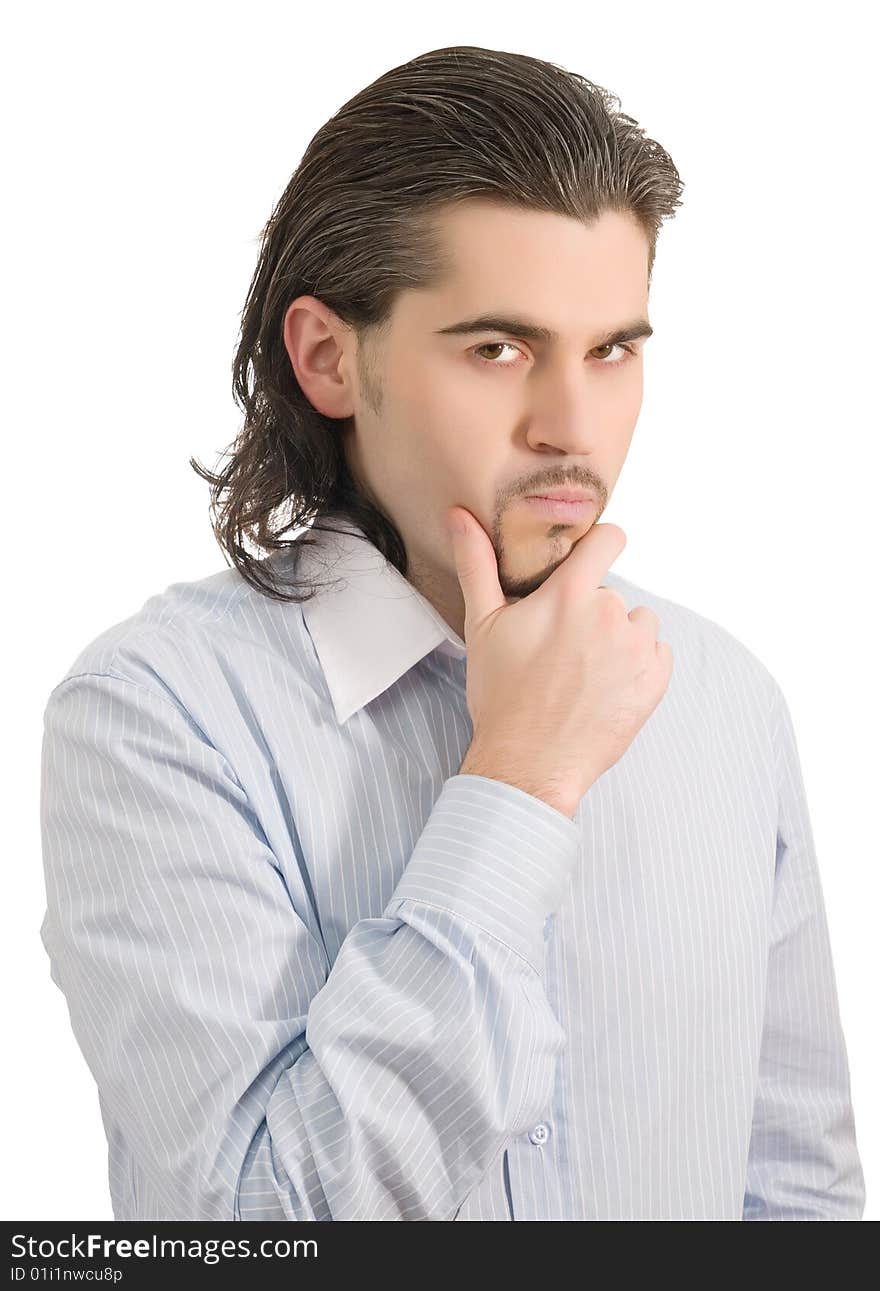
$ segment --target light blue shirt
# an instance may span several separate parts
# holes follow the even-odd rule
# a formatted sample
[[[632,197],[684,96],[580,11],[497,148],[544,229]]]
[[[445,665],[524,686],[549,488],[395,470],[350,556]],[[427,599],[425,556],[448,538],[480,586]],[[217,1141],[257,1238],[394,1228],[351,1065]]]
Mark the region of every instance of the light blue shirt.
[[[621,759],[588,789],[573,820],[512,784],[457,771],[471,738],[464,644],[420,593],[347,521],[301,553],[298,579],[333,583],[303,605],[271,601],[229,568],[197,581],[174,583],[87,645],[49,696],[44,716],[41,816],[47,909],[40,932],[76,1038],[97,1084],[109,1149],[109,1182],[115,1219],[322,1220],[860,1219],[865,1196],[821,885],[791,718],[779,685],[753,654],[722,627],[609,571],[603,583],[655,612],[675,658],[669,689]],[[290,573],[294,557],[285,551],[268,559]]]

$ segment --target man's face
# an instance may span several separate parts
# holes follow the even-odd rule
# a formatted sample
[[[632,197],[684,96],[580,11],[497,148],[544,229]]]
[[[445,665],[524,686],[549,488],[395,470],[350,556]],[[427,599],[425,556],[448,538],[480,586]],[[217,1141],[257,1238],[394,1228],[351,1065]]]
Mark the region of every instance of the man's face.
[[[490,536],[496,553],[500,585],[508,600],[529,594],[547,578],[604,510],[625,460],[643,398],[642,338],[619,343],[602,342],[609,334],[647,317],[648,239],[633,217],[606,211],[591,228],[561,215],[471,203],[444,215],[438,225],[453,254],[454,273],[443,286],[429,291],[405,291],[397,298],[388,333],[373,352],[357,355],[361,381],[352,425],[344,431],[344,452],[353,476],[391,518],[406,544],[411,580],[461,635],[463,631],[463,604],[444,515],[453,504],[469,509]],[[547,517],[522,498],[543,490],[567,485],[593,490],[599,503],[576,522]],[[556,333],[558,340],[525,338],[520,330],[486,328],[465,334],[446,329],[485,314],[535,322]]]

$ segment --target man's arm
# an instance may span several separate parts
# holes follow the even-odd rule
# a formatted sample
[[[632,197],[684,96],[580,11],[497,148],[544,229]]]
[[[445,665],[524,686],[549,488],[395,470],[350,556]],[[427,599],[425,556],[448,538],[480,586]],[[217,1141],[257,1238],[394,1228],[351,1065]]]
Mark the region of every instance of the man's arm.
[[[472,774],[447,779],[383,915],[354,923],[330,967],[314,910],[298,908],[235,771],[175,699],[127,678],[102,673],[73,675],[54,688],[44,714],[41,819],[48,908],[41,931],[55,981],[66,996],[74,1034],[100,1090],[104,1118],[128,1144],[153,1217],[173,1219],[451,1219],[512,1137],[538,1120],[549,1099],[564,1035],[542,986],[545,919],[561,901],[578,853],[580,830],[554,808],[513,786]],[[364,869],[376,873],[376,859],[363,855]]]
[[[763,1033],[742,1219],[861,1219],[865,1201],[864,1180],[856,1143],[846,1049],[839,1016],[837,992],[821,885],[797,747],[790,712],[782,691],[774,681],[772,721],[774,727],[779,808],[775,880]]]

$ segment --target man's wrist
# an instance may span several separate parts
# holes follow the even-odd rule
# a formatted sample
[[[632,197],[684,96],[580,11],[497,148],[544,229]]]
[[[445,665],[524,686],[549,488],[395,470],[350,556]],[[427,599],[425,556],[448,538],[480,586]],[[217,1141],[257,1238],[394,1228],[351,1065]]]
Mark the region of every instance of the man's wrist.
[[[469,749],[463,758],[458,774],[470,774],[482,776],[509,784],[541,800],[571,820],[574,816],[577,809],[577,802],[572,802],[571,796],[565,794],[557,787],[516,770],[499,759]]]

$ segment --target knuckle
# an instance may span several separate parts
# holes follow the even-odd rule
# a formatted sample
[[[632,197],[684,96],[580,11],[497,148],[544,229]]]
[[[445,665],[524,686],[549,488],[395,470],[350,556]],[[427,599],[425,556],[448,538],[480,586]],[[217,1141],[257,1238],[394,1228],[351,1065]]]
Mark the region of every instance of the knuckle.
[[[626,617],[627,613],[626,603],[620,593],[609,587],[602,585],[596,589],[597,605],[602,615],[609,621],[613,622]]]

